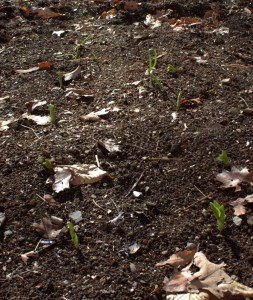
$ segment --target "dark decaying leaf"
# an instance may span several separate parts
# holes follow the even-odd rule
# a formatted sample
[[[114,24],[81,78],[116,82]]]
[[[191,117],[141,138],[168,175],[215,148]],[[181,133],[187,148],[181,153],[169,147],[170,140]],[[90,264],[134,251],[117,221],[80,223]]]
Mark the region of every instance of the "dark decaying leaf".
[[[35,230],[45,238],[51,239],[55,239],[61,232],[66,232],[66,228],[61,225],[52,224],[52,223],[50,219],[46,217],[43,217],[41,223],[35,223],[32,225]]]

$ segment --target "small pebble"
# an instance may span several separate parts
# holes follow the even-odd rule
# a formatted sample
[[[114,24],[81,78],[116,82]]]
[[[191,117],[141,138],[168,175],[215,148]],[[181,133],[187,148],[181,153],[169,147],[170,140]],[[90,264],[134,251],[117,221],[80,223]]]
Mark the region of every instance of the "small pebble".
[[[5,236],[9,236],[13,234],[14,233],[10,230],[6,230],[4,233]]]
[[[135,272],[136,271],[136,267],[135,264],[131,263],[130,264],[130,270],[131,272]]]
[[[248,225],[253,226],[253,214],[251,217],[250,215],[247,219],[247,221]]]
[[[69,214],[69,217],[72,222],[77,223],[83,220],[81,211],[77,211],[73,212]]]
[[[236,226],[240,226],[242,222],[242,219],[236,216],[233,218],[233,221]]]

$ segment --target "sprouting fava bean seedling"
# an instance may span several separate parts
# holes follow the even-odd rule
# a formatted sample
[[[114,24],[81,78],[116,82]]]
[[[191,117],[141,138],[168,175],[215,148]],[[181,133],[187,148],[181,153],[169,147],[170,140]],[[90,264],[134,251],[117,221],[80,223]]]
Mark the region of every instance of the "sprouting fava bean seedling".
[[[57,122],[56,121],[55,109],[55,105],[53,104],[49,104],[48,107],[49,109],[49,113],[50,121],[53,123]]]
[[[177,96],[176,108],[179,109],[180,109],[182,102],[182,97],[183,93],[184,92],[180,91]]]
[[[78,249],[79,245],[79,239],[77,234],[74,228],[74,226],[72,222],[68,221],[67,224],[68,229],[72,240],[76,249]]]
[[[171,74],[172,72],[172,74],[176,72],[176,70],[173,65],[169,64],[168,63],[167,69]]]
[[[43,163],[42,161],[43,166],[46,166],[44,167],[50,170],[54,168],[53,167],[52,163],[49,159],[45,159]]]
[[[225,212],[224,205],[220,205],[218,201],[214,200],[214,201],[209,203],[213,213],[216,219],[217,223],[217,227],[220,232],[224,229],[225,218],[226,218]]]
[[[218,157],[219,162],[220,161],[226,166],[230,165],[230,160],[228,156],[226,151],[224,150],[223,149],[221,153]]]
[[[59,86],[61,90],[63,87],[63,73],[59,71],[57,74],[58,78]]]
[[[83,39],[82,40],[80,43],[79,42],[75,48],[73,53],[69,53],[58,55],[61,56],[67,56],[75,60],[76,61],[79,57],[80,59],[80,55],[79,51],[82,46],[89,40],[92,35],[93,34],[89,34],[88,36]]]
[[[156,68],[158,57],[157,58],[157,53],[156,49],[149,49],[148,52],[148,56],[149,72],[150,80],[153,85],[157,85],[161,90],[164,90],[163,84],[157,78],[154,73],[154,72]]]

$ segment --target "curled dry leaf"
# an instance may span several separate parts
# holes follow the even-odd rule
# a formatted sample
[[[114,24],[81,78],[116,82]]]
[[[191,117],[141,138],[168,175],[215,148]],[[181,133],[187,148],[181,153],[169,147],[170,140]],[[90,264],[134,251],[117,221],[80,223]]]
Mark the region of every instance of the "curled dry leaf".
[[[48,116],[43,116],[31,115],[27,113],[23,113],[25,114],[22,114],[22,118],[26,119],[31,120],[37,124],[38,125],[42,125],[40,126],[46,125],[50,123],[51,123],[50,117]]]
[[[187,287],[189,283],[190,280],[193,279],[192,273],[191,273],[189,269],[191,267],[191,263],[190,265],[183,269],[179,272],[178,270],[175,270],[174,273],[169,281],[165,282],[163,289],[164,290],[168,293],[178,293],[187,292]]]
[[[39,8],[26,6],[25,5],[20,7],[20,10],[24,17],[29,18],[31,18],[35,19],[36,18],[47,19],[59,17],[61,14],[48,7]]]
[[[94,96],[94,94],[90,91],[83,90],[78,88],[67,88],[66,90],[67,94],[66,92],[66,97],[73,98],[73,99],[88,98],[93,98]]]
[[[186,250],[176,252],[176,253],[171,255],[169,259],[163,262],[157,263],[156,266],[162,266],[169,265],[175,267],[182,267],[188,264],[192,261],[195,254],[198,248],[199,247],[195,244],[190,244]]]
[[[194,256],[193,264],[200,269],[192,275],[188,272],[189,266],[183,270],[178,274],[174,275],[164,286],[167,292],[171,293],[170,288],[173,292],[177,290],[180,292],[187,288],[187,293],[168,295],[165,299],[174,299],[178,300],[185,299],[196,299],[194,300],[204,299],[208,300],[221,299],[226,300],[231,299],[253,298],[253,289],[243,285],[233,280],[224,270],[225,264],[215,264],[209,261],[204,254],[200,252],[196,252]]]
[[[109,108],[105,108],[107,109],[103,109],[97,112],[92,112],[86,115],[82,115],[78,118],[82,121],[100,121],[104,122],[105,120],[100,117],[108,115],[110,111],[116,111],[116,108],[113,109]]]
[[[76,79],[81,73],[81,68],[79,65],[76,69],[71,72],[63,74],[63,77],[65,81],[68,81]]]
[[[31,257],[38,258],[38,252],[36,251],[30,251],[26,253],[20,255],[22,260],[26,265],[27,263],[27,262],[30,256]]]
[[[0,119],[0,132],[3,131],[5,131],[9,129],[9,125],[14,122],[18,120],[16,119],[12,117],[13,118],[8,119],[10,120],[1,121]]]
[[[157,19],[156,17],[151,15],[152,14],[148,14],[146,17],[146,21],[145,19],[144,24],[148,26],[152,29],[154,29],[161,26],[162,22],[161,24],[161,20]]]
[[[58,166],[54,168],[55,174],[53,177],[48,179],[46,182],[52,184],[52,189],[57,193],[64,190],[69,188],[70,184],[75,185],[91,184],[100,181],[103,177],[107,176],[111,178],[109,174],[96,166],[97,165],[80,164],[82,165],[66,165]]]
[[[52,224],[52,223],[50,219],[46,217],[43,217],[41,223],[35,223],[32,225],[35,230],[45,238],[51,239],[55,239],[61,232],[66,232],[66,228],[61,225]]]
[[[117,14],[117,10],[114,8],[112,8],[112,9],[108,11],[104,11],[101,15],[101,18],[104,19],[110,19],[114,18]]]
[[[183,17],[179,19],[174,18],[170,19],[169,22],[170,26],[176,31],[180,31],[185,29],[190,26],[194,26],[199,25],[202,23],[201,19],[194,17]]]
[[[247,182],[252,183],[253,181],[253,173],[249,172],[247,168],[244,168],[240,170],[238,168],[234,167],[232,167],[231,171],[224,170],[223,172],[216,175],[215,180],[221,182],[222,184],[223,185],[219,187],[224,189],[229,188],[235,188],[235,191],[241,191],[241,189],[240,184],[243,182]]]
[[[109,152],[111,153],[115,153],[120,151],[119,145],[112,139],[108,139],[103,141],[98,141],[97,143],[104,148]]]
[[[25,103],[25,105],[27,108],[29,113],[32,113],[35,108],[41,106],[46,105],[47,103],[47,101],[43,101],[35,100],[34,101],[30,101]]]
[[[24,74],[33,72],[38,70],[41,69],[37,66],[38,67],[32,67],[28,69],[20,69],[14,71],[20,74]]]
[[[229,203],[234,209],[234,215],[238,216],[243,215],[247,212],[246,211],[245,205],[248,203],[252,203],[253,201],[253,195],[249,195],[244,198],[239,198],[236,200]]]

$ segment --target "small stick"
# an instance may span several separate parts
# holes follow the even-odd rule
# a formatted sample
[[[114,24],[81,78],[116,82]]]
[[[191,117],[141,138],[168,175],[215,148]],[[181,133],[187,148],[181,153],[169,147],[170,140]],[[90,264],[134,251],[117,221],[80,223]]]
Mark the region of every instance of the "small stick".
[[[144,171],[143,171],[140,176],[129,191],[126,195],[125,197],[128,197],[133,190],[138,184],[142,178],[144,173]]]
[[[100,167],[100,163],[98,157],[98,155],[95,155],[96,162],[98,167]]]
[[[36,132],[35,132],[33,128],[26,126],[22,124],[21,125],[21,126],[29,129],[33,131],[34,134],[39,140],[40,138]]]
[[[95,205],[106,213],[108,212],[98,204],[96,203],[94,199],[92,199],[92,200]]]

